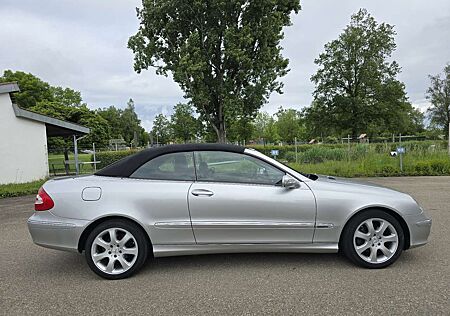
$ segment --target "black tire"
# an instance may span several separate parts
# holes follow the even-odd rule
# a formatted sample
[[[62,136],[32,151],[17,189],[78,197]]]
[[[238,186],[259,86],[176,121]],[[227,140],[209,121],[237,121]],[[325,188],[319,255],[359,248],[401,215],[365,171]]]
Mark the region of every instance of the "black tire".
[[[86,241],[85,248],[85,256],[88,264],[92,271],[98,275],[106,279],[121,279],[129,277],[138,271],[146,261],[150,247],[150,245],[142,228],[130,221],[119,219],[113,219],[101,223],[91,231]],[[130,268],[122,273],[111,274],[102,270],[94,263],[91,252],[92,246],[96,237],[104,231],[111,228],[124,229],[133,235],[134,240],[132,240],[133,246],[138,249],[137,258],[132,257],[134,262]],[[108,258],[104,260],[112,260]],[[106,247],[105,250],[107,252]]]
[[[365,268],[376,269],[384,268],[395,262],[401,254],[404,248],[405,239],[403,230],[397,219],[383,210],[375,209],[371,209],[357,214],[347,223],[341,235],[340,246],[346,257],[355,264]],[[360,257],[355,249],[354,240],[354,235],[359,226],[365,221],[373,218],[376,223],[376,219],[381,219],[390,223],[396,231],[398,239],[397,247],[393,255],[386,261],[375,263],[367,261]],[[368,250],[370,254],[373,250],[377,255],[384,254],[372,246]],[[372,243],[370,240],[368,243]],[[376,248],[376,241],[375,243],[374,242]]]

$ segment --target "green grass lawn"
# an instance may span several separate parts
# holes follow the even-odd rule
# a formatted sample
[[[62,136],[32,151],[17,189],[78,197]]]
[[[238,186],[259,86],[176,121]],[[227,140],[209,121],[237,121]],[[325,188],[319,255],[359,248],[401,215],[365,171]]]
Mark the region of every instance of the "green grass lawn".
[[[400,169],[399,157],[391,157],[387,154],[381,153],[370,153],[355,159],[345,160],[328,160],[317,163],[288,163],[290,167],[298,171],[306,173],[312,173],[337,176],[346,177],[360,177],[383,176],[410,176],[433,175],[450,175],[450,156],[445,152],[438,152],[425,155],[408,153],[403,156],[403,172]]]
[[[38,190],[43,184],[46,180],[47,179],[42,179],[44,180],[40,180],[26,183],[18,184],[10,184],[0,185],[0,198],[13,197],[31,194],[37,194]]]
[[[62,175],[65,173],[64,162],[64,154],[49,154],[48,157],[49,169],[50,175],[54,175],[55,171],[58,175]],[[92,154],[85,154],[81,153],[77,156],[80,162],[90,162]],[[81,173],[92,173],[93,169],[92,165],[88,164],[89,165],[81,165]],[[75,173],[75,166],[72,162],[69,167],[71,173]],[[74,161],[75,159],[73,154],[69,154],[69,161]]]

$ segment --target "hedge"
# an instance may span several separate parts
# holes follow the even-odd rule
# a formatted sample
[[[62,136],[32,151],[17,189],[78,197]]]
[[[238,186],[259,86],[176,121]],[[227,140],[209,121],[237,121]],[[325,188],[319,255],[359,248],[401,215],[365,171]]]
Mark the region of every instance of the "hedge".
[[[97,169],[100,169],[105,167],[125,157],[133,154],[137,152],[136,150],[123,150],[121,151],[113,151],[97,152],[96,155],[96,160],[101,162],[97,164]],[[93,162],[93,157],[91,159]]]

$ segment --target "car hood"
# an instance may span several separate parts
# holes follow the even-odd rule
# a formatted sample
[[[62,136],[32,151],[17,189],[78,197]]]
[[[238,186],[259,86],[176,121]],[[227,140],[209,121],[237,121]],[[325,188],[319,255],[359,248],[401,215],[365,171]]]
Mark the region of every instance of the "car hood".
[[[347,178],[343,178],[331,176],[321,175],[317,175],[317,179],[313,182],[320,186],[333,187],[335,191],[340,191],[360,193],[380,194],[385,195],[408,195],[404,193],[390,188],[389,188],[376,184],[364,181],[358,180],[352,180]]]

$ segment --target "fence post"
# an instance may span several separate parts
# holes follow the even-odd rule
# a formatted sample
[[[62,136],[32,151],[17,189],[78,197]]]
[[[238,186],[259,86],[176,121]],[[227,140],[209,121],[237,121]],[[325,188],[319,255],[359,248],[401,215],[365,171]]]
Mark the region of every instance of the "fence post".
[[[74,157],[75,163],[76,175],[80,174],[79,173],[78,155],[77,140],[76,135],[73,135],[74,145]]]
[[[298,157],[297,142],[297,138],[296,136],[294,140],[295,142],[295,158],[297,165],[298,163]]]
[[[350,161],[350,137],[349,133],[347,138],[348,142],[348,161]]]
[[[93,160],[94,172],[96,172],[96,154],[95,143],[93,143]]]
[[[399,155],[400,155],[399,159],[400,157],[400,171],[403,172],[403,161],[402,157],[403,155],[401,151]],[[401,132],[399,135],[399,147],[401,147]]]

